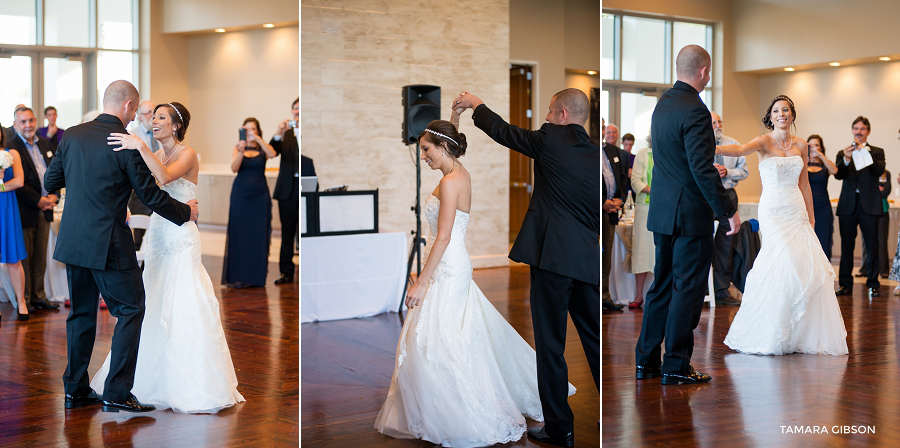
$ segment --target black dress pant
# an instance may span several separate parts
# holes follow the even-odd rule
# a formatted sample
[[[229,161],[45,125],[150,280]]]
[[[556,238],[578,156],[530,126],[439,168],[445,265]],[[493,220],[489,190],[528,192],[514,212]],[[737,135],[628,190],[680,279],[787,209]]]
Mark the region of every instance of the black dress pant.
[[[131,213],[131,214],[148,215],[148,216],[152,214],[152,210],[141,202],[133,190],[127,205]],[[142,243],[143,236],[145,235],[146,229],[133,229],[133,233],[136,250],[140,250]]]
[[[68,363],[63,377],[65,393],[76,396],[88,395],[91,391],[88,370],[95,339],[99,297],[101,292],[112,316],[116,317],[117,321],[112,339],[110,367],[103,391],[103,400],[123,401],[128,398],[133,385],[142,323],[145,310],[145,297],[140,268],[121,270],[107,270],[91,269],[70,264],[66,266],[72,308],[66,321]]]
[[[536,351],[538,387],[547,433],[555,438],[574,431],[574,416],[568,402],[568,380],[567,366],[564,356],[568,313],[571,317],[580,338],[596,386],[599,392],[600,360],[599,334],[600,330],[600,302],[599,285],[587,283],[532,266],[530,270],[531,288],[530,300]]]
[[[279,267],[280,273],[289,277],[293,277],[295,266],[292,259],[294,254],[294,239],[298,232],[299,214],[299,178],[296,185],[292,190],[290,197],[286,199],[278,199],[279,213],[281,224],[281,232],[282,236],[280,252]]]
[[[860,200],[857,193],[856,207],[851,215],[838,215],[841,240],[841,255],[839,273],[839,286],[851,288],[853,284],[853,273],[855,240],[857,235],[857,226],[859,226],[866,249],[866,274],[867,278],[866,285],[870,288],[878,288],[880,284],[878,278],[879,269],[878,262],[878,221],[882,219],[880,215],[871,215],[864,213],[860,206]]]
[[[719,300],[724,299],[730,296],[729,289],[731,282],[732,265],[733,235],[726,235],[731,229],[729,222],[727,218],[720,218],[716,233],[714,239],[714,255],[712,263],[713,267],[713,283],[715,291],[715,298]],[[735,204],[738,204],[738,197],[733,188],[725,190],[728,195]]]
[[[878,229],[878,268],[881,275],[885,277],[889,275],[892,266],[893,254],[889,255],[887,246],[890,223],[890,213],[885,213],[878,221],[877,227]],[[859,272],[866,273],[867,271],[866,267],[867,251],[863,244],[862,253],[862,261]]]
[[[637,366],[659,367],[661,363],[661,345],[665,339],[665,357],[662,366],[662,373],[685,373],[689,368],[694,344],[693,331],[699,323],[713,251],[713,236],[666,235],[654,233],[656,249],[656,263],[654,271],[654,280],[645,300],[641,333],[635,349]]]

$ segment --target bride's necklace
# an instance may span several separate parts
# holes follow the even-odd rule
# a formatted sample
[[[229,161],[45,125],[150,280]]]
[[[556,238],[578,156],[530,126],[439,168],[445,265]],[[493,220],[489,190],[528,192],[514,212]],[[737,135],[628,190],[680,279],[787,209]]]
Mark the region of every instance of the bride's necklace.
[[[171,155],[167,157],[165,157],[163,161],[163,165],[166,165],[184,146],[185,145],[179,143],[173,151]]]
[[[445,176],[450,174],[456,166],[458,166],[461,164],[457,161],[454,161],[454,164]]]
[[[775,139],[781,149],[785,151],[788,151],[792,145],[793,136],[789,133],[788,147],[786,148],[784,147],[778,139],[773,132],[772,136],[774,140]]]

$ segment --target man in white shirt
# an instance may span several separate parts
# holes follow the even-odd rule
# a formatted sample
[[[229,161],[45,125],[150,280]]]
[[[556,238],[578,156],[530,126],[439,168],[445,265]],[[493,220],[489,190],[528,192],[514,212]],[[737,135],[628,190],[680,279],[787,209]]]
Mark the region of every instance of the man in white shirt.
[[[137,111],[135,118],[128,127],[129,132],[141,138],[154,154],[160,147],[159,143],[153,138],[152,131],[152,118],[155,105],[152,101],[146,100],[141,102]],[[133,191],[128,203],[128,208],[132,214],[150,215],[153,212],[141,202]],[[136,250],[140,249],[145,230],[143,229],[133,229]]]
[[[718,305],[740,305],[740,301],[732,297],[729,292],[729,287],[731,283],[732,259],[732,236],[725,234],[731,229],[727,219],[720,219],[718,228],[714,237],[713,278],[715,293],[715,298]],[[734,187],[742,180],[747,178],[749,174],[745,157],[732,157],[716,155],[714,165],[717,170],[728,195],[738,205],[738,197]],[[717,146],[722,145],[741,144],[734,139],[724,135],[724,120],[716,112],[711,112],[711,118]]]

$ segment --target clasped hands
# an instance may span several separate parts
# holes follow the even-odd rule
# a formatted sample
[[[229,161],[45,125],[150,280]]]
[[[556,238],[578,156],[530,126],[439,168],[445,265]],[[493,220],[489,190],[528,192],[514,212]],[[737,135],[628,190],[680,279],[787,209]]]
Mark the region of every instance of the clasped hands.
[[[44,211],[53,209],[53,207],[57,204],[59,199],[56,195],[52,194],[48,194],[47,196],[42,196],[39,200],[37,207]]]
[[[473,110],[483,103],[481,99],[467,91],[463,91],[457,96],[452,104],[453,111],[457,114],[462,114],[467,109],[471,108]]]
[[[623,200],[616,198],[611,199],[606,199],[602,207],[604,212],[609,213],[614,213],[622,209],[623,205]]]

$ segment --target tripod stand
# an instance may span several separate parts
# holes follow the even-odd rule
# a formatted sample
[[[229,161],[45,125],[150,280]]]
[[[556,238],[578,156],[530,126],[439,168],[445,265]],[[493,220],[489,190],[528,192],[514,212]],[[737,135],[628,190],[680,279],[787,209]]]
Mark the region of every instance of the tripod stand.
[[[410,209],[415,212],[416,220],[416,230],[412,232],[413,236],[408,262],[406,274],[406,280],[398,309],[398,313],[402,313],[402,311],[408,287],[412,281],[411,274],[412,264],[415,256],[417,267],[417,278],[421,273],[422,265],[421,261],[422,253],[422,246],[426,245],[426,241],[421,235],[421,196],[420,192],[421,188],[421,168],[419,160],[422,151],[418,142],[416,144],[416,156],[415,160],[416,172],[416,204]]]

